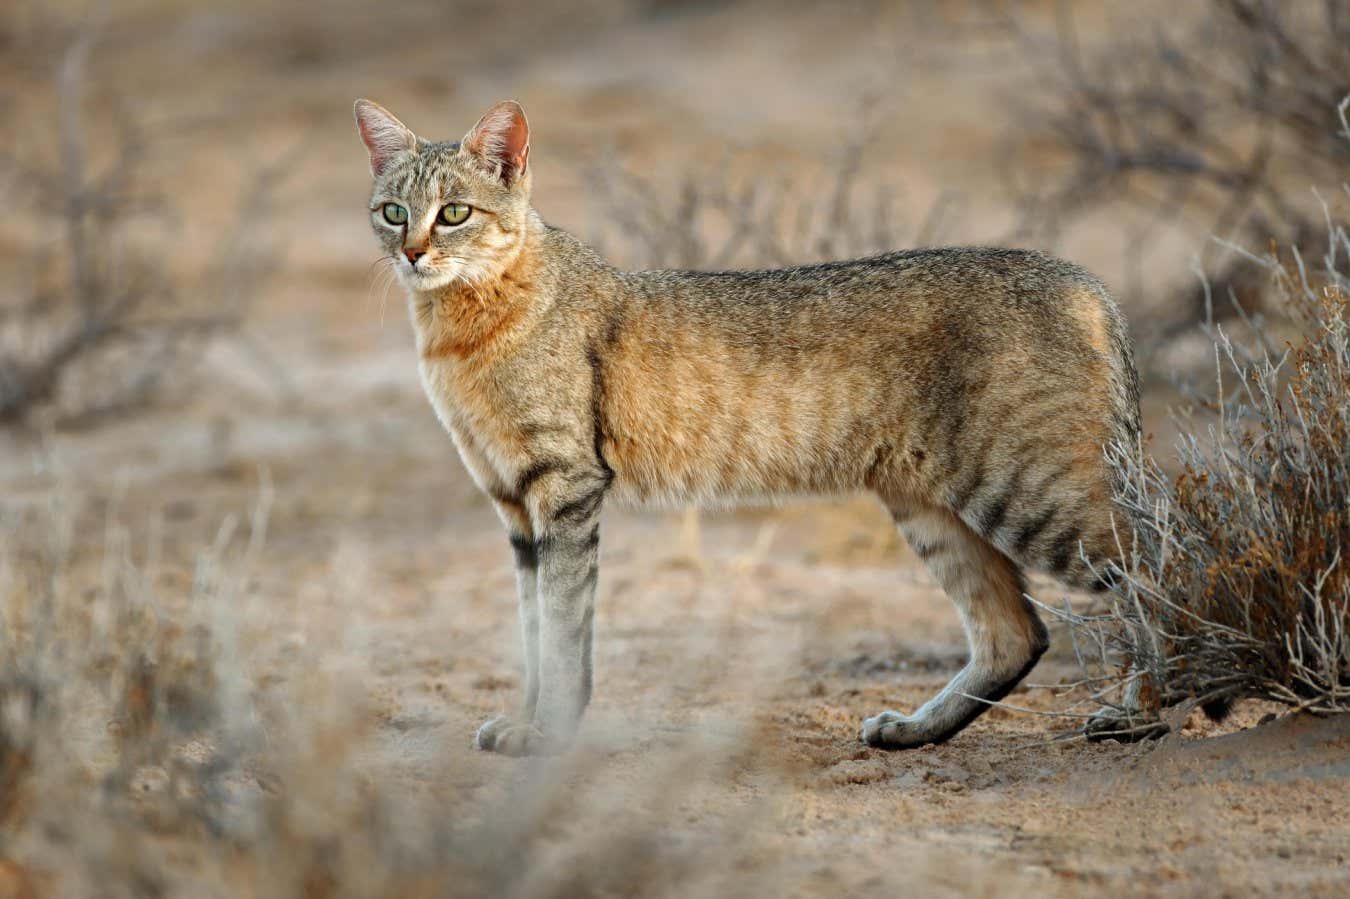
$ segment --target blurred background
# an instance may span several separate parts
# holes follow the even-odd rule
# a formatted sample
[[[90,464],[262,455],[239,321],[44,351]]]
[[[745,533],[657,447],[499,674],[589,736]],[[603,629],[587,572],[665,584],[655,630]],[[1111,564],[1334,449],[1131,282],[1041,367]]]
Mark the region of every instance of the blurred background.
[[[1144,377],[1146,424],[1166,465],[1170,407],[1187,401],[1186,380],[1213,376],[1207,322],[1242,332],[1245,314],[1262,312],[1263,281],[1238,248],[1321,247],[1327,216],[1344,214],[1347,149],[1336,105],[1350,90],[1350,6],[1337,0],[1165,2],[677,2],[642,0],[357,3],[10,0],[0,12],[0,186],[9,213],[0,217],[0,510],[9,546],[9,596],[67,597],[81,648],[132,619],[93,611],[95,596],[162,609],[124,633],[133,645],[72,707],[111,708],[70,723],[83,756],[50,774],[73,792],[118,770],[127,785],[153,768],[151,795],[176,795],[174,765],[120,752],[113,737],[144,670],[166,671],[163,622],[227,620],[231,694],[274,742],[303,694],[318,722],[333,707],[362,709],[345,760],[369,789],[449,790],[479,817],[519,768],[468,751],[474,726],[515,703],[518,663],[510,554],[488,502],[474,490],[421,393],[401,289],[382,278],[364,207],[370,175],[350,114],[355,97],[376,99],[426,138],[457,140],[496,99],[517,98],[531,118],[535,208],[624,266],[774,266],[923,245],[995,243],[1048,249],[1101,274],[1126,308]],[[721,514],[606,512],[594,729],[608,741],[604,775],[648,802],[649,754],[689,731],[775,734],[771,763],[725,762],[739,793],[678,807],[681,834],[723,833],[767,795],[788,795],[742,866],[788,870],[793,889],[882,889],[897,859],[927,859],[915,875],[938,893],[969,887],[952,869],[978,870],[988,892],[1059,889],[1067,881],[1200,888],[1210,876],[1278,887],[1299,861],[1185,842],[1204,827],[1197,793],[1158,788],[1123,825],[1070,797],[1112,760],[1096,748],[1017,750],[1051,725],[997,711],[954,746],[902,758],[858,750],[852,736],[862,715],[920,703],[961,664],[964,648],[954,613],[872,503],[863,499]],[[374,830],[367,797],[331,812],[333,775],[313,787],[334,823],[279,824],[333,895],[358,872],[393,870],[377,839],[351,851],[324,827]],[[230,796],[299,796],[301,779],[278,780],[282,762],[240,749]],[[52,866],[29,809],[0,851]],[[1177,812],[1169,875],[1153,864],[1154,824]],[[1072,650],[1062,643],[1032,680],[1071,679]],[[146,876],[175,892],[165,860],[138,842]],[[169,730],[216,759],[223,744],[180,722]],[[910,789],[883,809],[858,790],[899,781]],[[8,626],[25,634],[35,606],[10,603]],[[1319,837],[1299,837],[1314,855],[1338,833],[1323,820]],[[239,573],[226,592],[201,585],[225,570]],[[909,816],[902,839],[889,826],[897,801]],[[252,883],[275,883],[255,855]],[[573,871],[583,847],[548,869]],[[666,868],[632,876],[675,884]],[[301,768],[337,764],[319,749]]]

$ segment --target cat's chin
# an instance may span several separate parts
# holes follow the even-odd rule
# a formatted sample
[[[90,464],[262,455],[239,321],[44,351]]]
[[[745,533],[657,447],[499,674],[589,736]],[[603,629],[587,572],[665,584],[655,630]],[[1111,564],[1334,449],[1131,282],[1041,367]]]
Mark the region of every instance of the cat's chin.
[[[428,292],[442,289],[452,284],[457,276],[454,271],[411,271],[406,269],[399,272],[399,277],[406,288],[414,292]]]

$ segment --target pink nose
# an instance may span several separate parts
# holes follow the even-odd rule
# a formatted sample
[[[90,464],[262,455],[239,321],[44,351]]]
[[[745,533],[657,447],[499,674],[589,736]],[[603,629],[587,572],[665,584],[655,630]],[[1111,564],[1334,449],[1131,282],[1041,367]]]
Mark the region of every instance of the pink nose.
[[[425,255],[425,249],[417,248],[405,248],[403,252],[411,264],[415,265],[421,257]]]

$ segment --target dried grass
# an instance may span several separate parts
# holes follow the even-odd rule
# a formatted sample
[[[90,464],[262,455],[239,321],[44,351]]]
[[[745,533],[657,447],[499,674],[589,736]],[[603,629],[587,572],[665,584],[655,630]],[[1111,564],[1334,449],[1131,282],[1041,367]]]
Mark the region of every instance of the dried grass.
[[[746,748],[740,737],[687,735],[653,751],[641,784],[607,782],[604,753],[583,745],[567,756],[512,765],[508,776],[481,784],[455,770],[467,749],[438,753],[431,771],[409,778],[405,759],[382,748],[390,733],[361,677],[338,652],[293,659],[279,670],[261,659],[278,650],[267,609],[274,601],[255,579],[266,542],[270,489],[264,480],[261,498],[248,520],[227,518],[189,572],[160,558],[161,525],[133,534],[119,523],[115,505],[104,513],[62,489],[44,509],[11,504],[0,521],[0,873],[36,895],[116,896],[654,896],[748,892],[760,873],[738,867],[745,821],[680,827],[679,805],[728,775]]]

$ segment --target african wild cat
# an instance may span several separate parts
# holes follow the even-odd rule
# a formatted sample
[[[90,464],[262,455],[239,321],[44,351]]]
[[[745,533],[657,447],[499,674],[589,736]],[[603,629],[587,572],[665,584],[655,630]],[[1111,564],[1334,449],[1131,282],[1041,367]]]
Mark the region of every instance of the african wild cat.
[[[635,502],[724,505],[792,494],[875,493],[955,604],[967,631],[971,660],[940,693],[910,716],[887,710],[861,723],[861,739],[874,746],[900,748],[942,741],[959,732],[988,706],[1014,688],[1047,648],[1047,632],[1023,594],[1022,565],[1047,570],[1071,585],[1092,586],[1091,564],[1110,555],[1113,482],[1102,457],[1105,443],[1138,439],[1138,383],[1121,314],[1100,281],[1076,266],[1034,252],[973,248],[925,249],[775,271],[619,271],[532,211],[528,124],[518,103],[499,102],[458,143],[421,140],[382,107],[360,99],[354,111],[372,168],[371,225],[408,291],[423,386],[476,483],[492,498],[514,548],[526,666],[525,697],[519,714],[487,721],[476,734],[479,748],[511,754],[543,752],[572,736],[592,692],[592,627],[601,505],[608,496]]]

